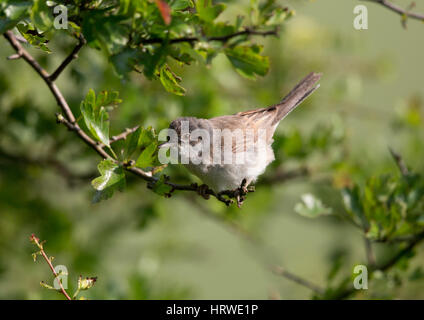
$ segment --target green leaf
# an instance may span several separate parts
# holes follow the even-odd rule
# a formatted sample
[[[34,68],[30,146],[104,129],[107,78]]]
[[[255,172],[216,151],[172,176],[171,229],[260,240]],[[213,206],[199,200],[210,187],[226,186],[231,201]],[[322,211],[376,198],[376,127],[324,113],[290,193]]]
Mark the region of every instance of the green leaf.
[[[203,29],[205,36],[212,37],[217,37],[226,36],[233,33],[237,31],[237,30],[234,26],[227,23],[219,22],[217,23],[209,23],[204,26]]]
[[[331,261],[331,268],[328,273],[327,278],[328,281],[332,281],[341,270],[345,262],[346,258],[346,250],[337,249],[333,252],[332,252],[330,257]]]
[[[130,48],[125,48],[124,50],[116,54],[111,56],[110,59],[114,67],[117,74],[122,78],[127,78],[128,73],[134,70],[137,65],[139,60],[142,59],[142,55],[138,49]]]
[[[154,142],[158,143],[157,140],[157,136],[154,129],[150,126],[147,129],[143,128],[141,133],[140,134],[138,144],[139,147],[144,149],[152,143]]]
[[[171,2],[171,9],[174,11],[182,10],[187,8],[190,7],[190,8],[194,7],[193,1],[191,0],[175,0]]]
[[[164,88],[169,92],[181,96],[185,94],[186,90],[178,84],[182,80],[172,72],[166,64],[161,67],[160,72],[160,80]]]
[[[90,89],[85,98],[81,103],[80,109],[87,127],[96,140],[100,142],[109,147],[110,147],[109,138],[109,117],[106,108],[117,104],[122,101],[118,98],[118,92],[110,92],[104,91],[99,94],[97,98],[94,91]]]
[[[259,54],[260,48],[257,46],[237,46],[233,48],[228,48],[224,51],[227,57],[236,70],[243,76],[250,79],[255,79],[256,75],[264,76],[267,74],[269,67],[269,61],[268,57],[262,56]]]
[[[369,224],[364,213],[360,197],[359,189],[356,185],[351,189],[345,188],[341,191],[345,208],[348,213],[360,223],[362,227],[366,230],[369,228]]]
[[[136,162],[136,166],[140,168],[153,167],[155,164],[156,157],[157,143],[153,142],[142,151]]]
[[[316,218],[323,215],[328,215],[332,213],[332,212],[331,208],[325,207],[320,199],[317,199],[314,195],[310,194],[305,194],[301,196],[302,202],[297,203],[294,208],[295,211],[299,214],[306,217],[311,218]]]
[[[196,2],[196,7],[197,13],[200,19],[206,22],[211,22],[217,18],[224,10],[226,8],[225,4],[221,3],[214,5],[212,5],[212,0],[199,0],[197,1]]]
[[[294,11],[293,10],[289,10],[286,8],[276,8],[268,18],[267,16],[266,22],[265,24],[269,26],[275,26],[280,25],[285,21],[290,18],[294,15]]]
[[[417,266],[411,273],[408,278],[409,282],[410,281],[422,280],[424,277],[424,272],[421,266]]]
[[[31,12],[31,19],[32,21],[39,30],[44,31],[45,31],[51,28],[53,24],[53,20],[52,9],[47,6],[47,1],[45,0],[34,0],[34,3]]]
[[[117,91],[110,91],[112,92],[106,91],[101,91],[96,100],[96,106],[98,107],[102,107],[102,106],[106,108],[115,106],[121,103],[122,103],[122,101],[119,97],[119,92]]]
[[[47,47],[48,39],[45,38],[43,34],[38,33],[36,29],[32,26],[29,24],[18,24],[17,27],[18,30],[21,34],[28,42],[30,44],[33,46],[38,48],[44,51],[44,52],[51,53],[51,50]]]
[[[128,26],[122,22],[128,18],[125,16],[107,15],[104,10],[88,10],[83,13],[82,31],[87,41],[90,46],[103,49],[108,55],[112,55],[117,54],[123,50],[128,41],[128,35],[129,33]]]
[[[169,47],[169,55],[173,58],[180,63],[180,65],[189,65],[192,63],[191,62],[195,61],[194,57],[191,55],[194,55],[194,51],[189,45],[185,44],[182,44],[178,46],[173,46]]]
[[[167,180],[165,175],[161,175],[159,179],[155,182],[154,183],[150,183],[148,186],[151,190],[160,195],[168,197],[171,195],[172,187],[166,183]]]
[[[100,162],[98,166],[98,169],[101,175],[100,177],[95,178],[92,182],[92,186],[96,189],[96,193],[92,201],[95,203],[100,202],[98,201],[109,199],[113,194],[115,190],[122,191],[125,187],[126,184],[124,171],[122,167],[117,164],[111,159],[107,159]]]
[[[15,27],[17,23],[19,23],[23,19],[29,15],[29,10],[32,6],[32,2],[28,1],[8,1],[6,2],[0,2],[0,33],[3,33]]]
[[[137,149],[139,145],[139,140],[143,129],[140,127],[138,127],[137,130],[127,136],[124,151],[124,159],[128,160]]]

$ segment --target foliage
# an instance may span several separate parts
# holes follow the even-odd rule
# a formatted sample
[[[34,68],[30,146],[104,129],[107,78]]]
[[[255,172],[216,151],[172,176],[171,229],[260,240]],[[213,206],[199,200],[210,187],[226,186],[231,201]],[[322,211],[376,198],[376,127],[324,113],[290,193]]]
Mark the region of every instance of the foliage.
[[[21,262],[23,252],[14,249],[22,235],[33,229],[48,239],[52,250],[60,251],[77,271],[101,274],[102,281],[86,296],[101,299],[135,298],[144,299],[202,297],[200,293],[188,289],[189,279],[174,283],[178,273],[195,274],[187,266],[197,261],[196,269],[212,274],[203,263],[209,252],[232,250],[222,230],[202,226],[190,213],[200,213],[260,247],[260,252],[279,260],[280,256],[255,238],[260,232],[269,237],[278,233],[272,241],[291,244],[295,250],[310,253],[328,234],[330,238],[328,266],[314,268],[314,275],[322,277],[322,290],[313,290],[315,298],[343,298],[356,297],[379,298],[415,297],[412,285],[402,291],[402,284],[422,281],[421,256],[416,249],[423,239],[424,185],[422,174],[422,133],[423,106],[420,92],[401,99],[392,114],[373,105],[360,95],[361,81],[376,80],[383,86],[387,63],[380,57],[353,58],[351,52],[356,49],[354,41],[299,19],[293,19],[294,27],[286,23],[294,12],[277,1],[223,2],[207,0],[156,0],[25,1],[5,0],[0,2],[0,32],[12,31],[28,42],[24,45],[44,68],[53,70],[57,56],[71,53],[75,40],[85,39],[88,44],[57,82],[76,117],[75,123],[61,116],[71,131],[83,130],[105,154],[95,167],[93,151],[53,121],[57,107],[37,76],[14,62],[0,62],[0,72],[17,76],[0,78],[0,209],[2,213],[0,248],[0,295],[9,298],[53,297],[47,292],[31,291],[29,284],[38,274]],[[277,102],[298,78],[316,68],[323,69],[330,80],[321,87],[322,97],[307,99],[299,112],[290,115],[275,136],[276,159],[257,183],[257,192],[250,195],[241,211],[234,206],[227,208],[213,199],[207,202],[189,192],[168,200],[175,190],[169,179],[183,183],[189,190],[196,180],[176,166],[164,167],[158,161],[158,131],[179,115],[206,117],[232,113]],[[360,263],[369,266],[371,291],[365,292],[352,290],[352,266]],[[413,170],[397,173],[387,151],[378,148],[385,143],[398,147]],[[69,29],[54,28],[56,5],[67,7]],[[232,251],[235,271],[239,276],[248,269],[248,263]],[[147,173],[149,191],[141,188],[133,173],[134,169]],[[93,278],[79,278],[75,296],[94,285]],[[365,240],[373,251],[364,258],[357,253]],[[382,133],[391,135],[382,144],[370,138]],[[14,269],[21,281],[5,281]],[[209,234],[213,234],[210,248],[204,249]],[[6,56],[12,51],[2,45],[0,53]],[[365,116],[357,105],[367,103]],[[390,117],[386,124],[381,118],[382,113]],[[352,226],[358,231],[353,237],[349,231]],[[389,125],[381,132],[377,125]],[[91,206],[87,198],[94,193]]]

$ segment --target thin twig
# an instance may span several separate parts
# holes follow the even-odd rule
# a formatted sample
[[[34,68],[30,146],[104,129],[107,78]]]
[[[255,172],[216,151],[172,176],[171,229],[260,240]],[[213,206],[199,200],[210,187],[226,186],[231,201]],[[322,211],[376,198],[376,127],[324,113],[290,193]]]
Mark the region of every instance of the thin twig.
[[[378,271],[385,271],[389,269],[395,265],[398,261],[406,255],[410,253],[414,248],[424,240],[424,231],[419,233],[416,237],[407,244],[406,247],[400,250],[388,260],[384,263],[380,265],[375,265],[374,267],[370,267],[368,272],[369,278],[372,278],[374,272]],[[336,290],[337,293],[330,298],[337,299],[343,299],[347,298],[357,291],[351,284],[350,286],[342,290]]]
[[[103,145],[95,141],[86,134],[79,126],[73,113],[66,100],[52,79],[46,70],[42,68],[39,64],[21,45],[12,32],[10,30],[4,33],[4,36],[15,50],[19,56],[23,59],[36,71],[46,84],[55,98],[64,115],[56,114],[57,122],[65,125],[70,130],[76,133],[88,146],[92,148],[104,159],[110,159],[116,162],[104,149]],[[190,191],[195,192],[207,199],[211,196],[224,203],[228,206],[234,201],[230,197],[238,197],[237,190],[232,190],[222,193],[217,193],[212,190],[196,184],[182,185],[166,181],[165,183],[172,188],[170,195],[176,190],[183,191]],[[147,182],[154,183],[159,179],[154,177],[152,172],[147,172],[137,167],[125,166],[124,169],[138,176]],[[272,31],[262,32],[249,29],[227,36],[213,38],[209,40],[223,40],[240,35],[246,34],[250,35],[265,35],[276,34],[276,30]],[[69,55],[58,69],[60,74],[73,58],[73,54],[71,59]],[[81,41],[73,51],[79,52],[81,45]],[[114,141],[120,138],[125,138],[127,134],[120,134]],[[223,197],[225,193],[229,198]],[[237,201],[239,205],[241,203]]]
[[[367,261],[370,267],[375,267],[376,263],[376,259],[374,251],[370,239],[369,239],[365,237],[364,240],[365,244],[365,248]]]
[[[222,225],[231,232],[245,240],[257,248],[263,259],[262,260],[266,267],[270,269],[274,274],[285,278],[290,281],[294,282],[311,290],[317,294],[322,295],[324,292],[323,288],[302,277],[295,274],[280,266],[275,266],[275,260],[276,254],[266,247],[262,241],[240,225],[228,219],[221,215],[215,213],[211,210],[197,201],[196,198],[187,196],[187,199],[198,208],[200,212],[210,219]]]
[[[65,116],[57,115],[57,121],[64,124],[71,130],[75,132],[85,143],[96,151],[102,158],[107,159],[111,158],[109,154],[83,131],[76,122],[75,116],[73,115],[72,111],[63,95],[54,82],[50,78],[49,74],[38,63],[21,45],[17,40],[12,32],[13,31],[7,31],[4,36],[21,57],[35,70],[44,81],[49,88],[56,100],[60,108],[64,112]],[[137,175],[143,177],[146,181],[151,181],[151,176],[147,173],[140,169],[138,170],[128,170],[131,171],[136,171]]]
[[[393,149],[389,147],[389,150],[400,171],[403,176],[407,176],[409,173],[409,171],[401,155],[393,150]]]
[[[98,143],[91,138],[80,128],[72,111],[63,95],[49,75],[46,70],[41,67],[38,63],[21,45],[12,32],[10,30],[3,34],[4,36],[16,51],[39,75],[47,85],[55,98],[64,115],[56,114],[57,122],[63,124],[71,131],[75,132],[86,144],[97,152],[102,158],[115,160],[104,150],[102,145]],[[152,175],[152,172],[147,172],[135,167],[125,167],[126,170],[134,174],[148,182],[156,182],[158,179]],[[179,185],[168,181],[165,183],[172,187],[172,191],[178,190],[185,191],[193,191],[199,193],[199,188],[196,184],[186,185]],[[207,190],[206,194],[214,196],[219,200],[229,205],[230,201],[221,197],[212,190]],[[80,43],[76,46],[80,47]]]
[[[49,80],[53,82],[53,80],[54,82],[66,67],[67,67],[70,62],[78,57],[78,53],[82,47],[86,44],[86,40],[82,34],[80,34],[79,39],[79,41],[72,51],[58,67],[49,77]]]
[[[136,131],[139,127],[140,126],[136,126],[132,128],[128,128],[123,132],[117,135],[111,137],[110,139],[110,143],[112,143],[121,140],[125,140],[127,136]]]
[[[72,300],[72,299],[67,292],[63,286],[62,282],[61,281],[58,277],[59,277],[59,275],[56,271],[51,261],[51,260],[44,251],[42,242],[33,234],[32,234],[30,238],[30,241],[34,242],[40,250],[39,252],[47,263],[54,276],[58,283],[60,288],[60,292],[65,296],[67,300]]]
[[[402,17],[406,17],[422,21],[424,21],[424,14],[417,13],[411,12],[408,10],[403,9],[387,0],[361,0],[364,1],[373,2],[379,4],[396,13],[402,16]]]
[[[155,44],[167,42],[167,43],[174,44],[185,42],[191,43],[195,42],[204,41],[215,41],[226,42],[235,37],[246,35],[247,36],[253,35],[266,36],[277,36],[279,30],[276,28],[272,30],[262,31],[255,30],[251,28],[245,28],[244,30],[240,31],[230,34],[222,36],[208,37],[203,38],[195,37],[184,37],[172,39],[163,39],[161,38],[143,39],[140,44]]]
[[[279,266],[277,266],[273,268],[274,275],[275,274],[281,276],[298,284],[310,289],[311,290],[320,295],[324,295],[324,290],[320,287],[306,279],[302,278],[291,272]]]

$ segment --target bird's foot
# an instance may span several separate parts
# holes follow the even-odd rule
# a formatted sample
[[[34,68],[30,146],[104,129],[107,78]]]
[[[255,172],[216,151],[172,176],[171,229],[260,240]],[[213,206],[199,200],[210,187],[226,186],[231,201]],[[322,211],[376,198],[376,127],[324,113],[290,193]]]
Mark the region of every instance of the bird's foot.
[[[247,183],[246,179],[243,179],[242,183],[241,183],[240,187],[234,190],[223,191],[218,194],[221,196],[226,195],[230,198],[234,198],[237,202],[237,206],[240,208],[246,198],[246,195],[250,192],[254,192],[255,190],[254,186],[248,186]]]
[[[231,199],[224,197],[224,195],[228,195],[229,194],[225,191],[221,192],[220,192],[216,194],[217,199],[225,203],[227,205],[225,206],[230,206],[234,201]]]

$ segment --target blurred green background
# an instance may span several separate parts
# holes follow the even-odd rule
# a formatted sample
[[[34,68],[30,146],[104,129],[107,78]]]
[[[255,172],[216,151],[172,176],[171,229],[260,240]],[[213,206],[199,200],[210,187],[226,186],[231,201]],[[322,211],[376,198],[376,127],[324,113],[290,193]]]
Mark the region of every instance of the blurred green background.
[[[51,282],[51,274],[41,258],[34,264],[31,254],[36,248],[27,240],[32,232],[45,241],[46,252],[55,257],[54,263],[68,266],[70,286],[75,285],[78,276],[98,276],[97,285],[83,296],[94,299],[265,299],[269,298],[304,299],[312,297],[310,290],[272,274],[266,264],[269,258],[317,284],[325,284],[333,260],[342,253],[347,258],[341,270],[345,275],[351,273],[354,265],[364,260],[364,239],[352,226],[332,216],[310,220],[296,213],[294,207],[304,193],[316,194],[335,211],[341,209],[341,198],[336,188],[372,175],[397,170],[388,151],[388,145],[401,152],[407,164],[423,173],[423,124],[424,24],[409,20],[407,30],[402,28],[399,16],[375,4],[353,0],[281,1],[296,10],[296,15],[283,28],[279,38],[257,39],[270,57],[270,73],[255,81],[243,79],[231,67],[225,56],[219,56],[210,67],[197,65],[178,70],[188,94],[180,98],[165,92],[159,83],[149,81],[134,73],[130,81],[121,81],[103,56],[95,50],[86,47],[57,82],[75,111],[88,90],[118,90],[124,102],[112,115],[111,126],[114,134],[138,124],[164,129],[172,119],[182,115],[209,117],[275,104],[294,84],[311,71],[324,72],[320,89],[280,125],[278,132],[297,148],[296,135],[313,136],[317,126],[330,127],[337,144],[304,157],[295,155],[279,161],[284,169],[306,166],[312,170],[311,176],[273,184],[259,181],[256,193],[249,195],[241,209],[227,208],[213,199],[208,202],[179,192],[169,199],[164,199],[148,190],[142,180],[129,179],[127,191],[115,194],[112,199],[91,205],[93,193],[89,180],[96,176],[98,159],[77,138],[55,123],[56,103],[39,77],[23,62],[5,60],[13,53],[5,39],[0,42],[0,298],[38,299],[59,298],[58,294],[39,287],[40,280]],[[30,51],[50,70],[60,63],[72,44],[70,39],[54,38],[50,45],[56,53],[49,56],[34,50]],[[423,281],[405,282],[397,288],[395,281],[377,285],[400,298],[424,298]],[[369,8],[369,30],[356,31],[353,27],[353,7],[363,3]],[[260,240],[260,244],[252,244],[220,220],[211,218],[211,212],[238,223]],[[233,1],[220,20],[229,19],[247,7],[247,1]],[[79,177],[67,177],[59,173],[52,157],[63,163]],[[356,296],[360,298],[373,298],[371,289]],[[181,168],[181,181],[187,181],[189,175]],[[417,3],[416,12],[424,12],[424,3]],[[422,249],[414,264],[423,263]],[[398,1],[404,7],[411,1]],[[267,172],[263,179],[273,177]]]

